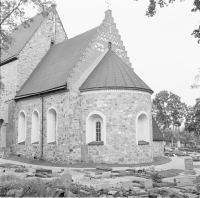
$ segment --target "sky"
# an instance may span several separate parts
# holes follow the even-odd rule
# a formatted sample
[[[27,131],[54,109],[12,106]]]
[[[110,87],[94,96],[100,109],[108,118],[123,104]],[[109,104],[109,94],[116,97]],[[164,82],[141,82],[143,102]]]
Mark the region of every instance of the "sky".
[[[136,1],[130,0],[107,0],[111,4],[110,8],[124,45],[136,74],[138,74],[143,81],[147,83],[154,92],[151,98],[154,98],[156,93],[158,93],[163,90],[170,91],[181,97],[181,101],[189,105],[195,105],[196,98],[200,97],[200,90],[191,89],[191,86],[194,82],[194,78],[200,67],[200,44],[197,44],[197,40],[191,34],[200,24],[200,12],[191,12],[193,0],[185,0],[185,2],[180,2],[180,0],[176,0],[176,3],[171,4],[167,7],[163,8],[158,8],[155,17],[147,17],[146,12],[149,0],[140,0]],[[104,18],[104,12],[108,9],[105,0],[56,0],[57,4],[57,10],[68,37],[71,38],[95,27],[101,24],[101,23]]]

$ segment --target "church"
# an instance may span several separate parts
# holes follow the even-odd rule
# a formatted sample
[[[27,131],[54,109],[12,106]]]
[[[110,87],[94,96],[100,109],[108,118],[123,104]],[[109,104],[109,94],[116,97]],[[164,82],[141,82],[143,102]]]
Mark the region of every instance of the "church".
[[[68,38],[55,7],[51,7],[46,17],[41,14],[34,16],[29,28],[24,28],[21,24],[11,35],[15,41],[8,51],[1,54],[0,73],[4,87],[1,91],[0,110],[0,146],[3,151],[29,158],[41,158],[48,161],[63,163],[91,162],[96,163],[106,163],[135,164],[143,162],[151,162],[155,156],[162,156],[164,147],[162,134],[153,117],[151,100],[152,90],[135,72],[131,64],[112,15],[112,11],[108,9],[102,22],[99,26],[78,35],[72,38]]]

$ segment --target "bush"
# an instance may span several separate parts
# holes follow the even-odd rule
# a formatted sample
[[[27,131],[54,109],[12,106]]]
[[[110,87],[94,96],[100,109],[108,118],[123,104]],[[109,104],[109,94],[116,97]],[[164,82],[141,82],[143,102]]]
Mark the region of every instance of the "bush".
[[[162,181],[162,177],[163,179],[162,175],[161,175],[157,172],[151,172],[149,176],[149,178],[150,178],[154,181],[152,182],[161,183]]]

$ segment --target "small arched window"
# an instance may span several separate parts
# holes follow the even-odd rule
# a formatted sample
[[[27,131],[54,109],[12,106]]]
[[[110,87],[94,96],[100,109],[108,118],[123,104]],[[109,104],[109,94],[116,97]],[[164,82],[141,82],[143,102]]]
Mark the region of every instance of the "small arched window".
[[[106,116],[102,113],[98,111],[94,111],[90,113],[89,114],[86,119],[86,144],[92,145],[94,143],[95,145],[97,141],[99,146],[101,143],[105,145],[106,145]]]
[[[137,123],[137,144],[148,144],[150,141],[150,137],[149,122],[148,118],[146,114],[143,113],[139,115],[136,121]]]
[[[96,122],[96,141],[101,141],[101,122],[97,121],[99,122]]]
[[[57,121],[57,114],[55,109],[52,108],[48,111],[47,116],[47,143],[50,144],[56,144],[56,137]]]
[[[18,143],[22,143],[25,142],[26,136],[26,116],[24,112],[22,110],[19,115],[18,122]]]
[[[36,144],[39,143],[39,115],[37,111],[35,110],[32,115],[32,125],[31,138],[31,142],[32,144]]]

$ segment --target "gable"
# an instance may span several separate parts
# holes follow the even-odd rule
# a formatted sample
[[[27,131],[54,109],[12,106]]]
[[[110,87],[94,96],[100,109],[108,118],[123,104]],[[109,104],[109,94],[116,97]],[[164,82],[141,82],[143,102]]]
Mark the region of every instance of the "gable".
[[[53,46],[47,53],[41,61],[17,94],[15,98],[27,97],[28,96],[59,89],[66,88],[67,78],[76,62],[77,62],[87,46],[89,42],[97,31],[98,27],[93,29],[75,37]]]

